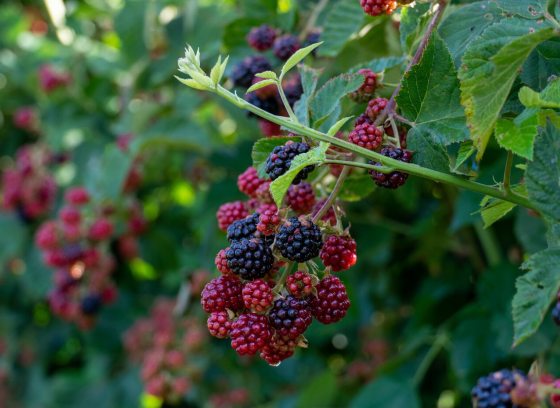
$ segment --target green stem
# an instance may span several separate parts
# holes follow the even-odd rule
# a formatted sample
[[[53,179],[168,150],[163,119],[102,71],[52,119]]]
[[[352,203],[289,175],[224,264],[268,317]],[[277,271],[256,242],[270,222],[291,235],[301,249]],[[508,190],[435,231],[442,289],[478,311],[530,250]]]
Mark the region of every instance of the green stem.
[[[513,153],[510,151],[507,152],[507,157],[505,167],[503,181],[503,188],[506,193],[510,193],[511,192],[510,188],[511,184],[511,173],[513,162]]]
[[[388,174],[394,171],[395,169],[389,167],[381,166],[377,166],[365,163],[357,162],[353,161],[333,160],[329,159],[323,162],[326,164],[333,164],[346,166],[362,168],[370,170],[374,170],[384,174]]]
[[[494,236],[490,230],[483,227],[482,222],[478,221],[474,225],[477,235],[487,260],[489,265],[492,266],[498,265],[501,261],[501,254],[500,249],[498,245]]]
[[[333,204],[343,185],[345,180],[349,173],[350,167],[344,166],[336,182],[334,187],[329,196],[317,213],[313,217],[312,222],[315,223],[323,217],[323,216]]]
[[[288,101],[282,86],[282,81],[283,77],[281,76],[277,84],[278,91],[284,106],[288,114],[292,121],[296,122],[294,123],[299,123],[299,121]]]
[[[483,184],[458,177],[453,175],[422,167],[416,164],[403,162],[384,156],[379,153],[372,151],[366,149],[341,139],[336,138],[305,126],[299,123],[292,122],[289,118],[274,115],[250,104],[219,85],[216,90],[212,90],[240,108],[248,110],[257,115],[274,123],[281,125],[297,134],[319,141],[330,143],[335,146],[345,149],[365,158],[379,162],[388,167],[405,172],[412,175],[462,188],[507,201],[523,206],[530,209],[537,210],[527,198],[513,194],[510,191],[505,193],[499,189]]]
[[[415,387],[419,387],[427,372],[433,362],[443,347],[447,344],[448,340],[446,333],[441,333],[437,335],[437,336],[432,345],[421,362],[412,380]]]

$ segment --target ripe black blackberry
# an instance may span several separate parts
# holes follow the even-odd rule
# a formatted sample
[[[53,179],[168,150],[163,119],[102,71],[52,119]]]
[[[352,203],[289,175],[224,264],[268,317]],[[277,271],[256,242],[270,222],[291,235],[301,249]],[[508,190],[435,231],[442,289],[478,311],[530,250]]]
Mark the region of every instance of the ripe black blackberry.
[[[229,268],[243,279],[248,280],[252,280],[264,277],[272,269],[274,260],[270,247],[261,240],[256,238],[251,239],[242,239],[238,241],[234,241],[226,252],[226,257]]]
[[[316,286],[317,295],[312,300],[312,312],[314,317],[320,322],[324,324],[329,324],[334,323],[340,320],[346,315],[347,311],[350,306],[350,302],[344,285],[338,277],[332,275],[328,275],[321,280]]]
[[[102,301],[101,297],[97,294],[90,294],[83,298],[80,306],[81,312],[85,315],[93,315],[98,313],[102,305]]]
[[[227,229],[227,238],[230,243],[234,241],[238,241],[242,239],[252,239],[257,231],[257,225],[259,222],[260,213],[254,213],[250,215],[243,219],[234,221]]]
[[[280,112],[280,107],[278,101],[275,97],[261,98],[254,92],[252,92],[245,95],[245,100],[249,103],[265,111],[275,115]],[[248,111],[247,114],[249,117],[253,117],[258,118],[258,116],[253,113]]]
[[[285,298],[277,299],[269,313],[269,319],[271,327],[281,336],[285,336],[289,338],[294,339],[304,333],[312,321],[312,316],[309,303],[306,299],[300,299],[288,294]]]
[[[228,309],[235,311],[243,309],[242,288],[242,283],[236,276],[226,275],[221,276],[213,279],[205,285],[201,295],[201,304],[204,310],[208,313],[224,311]]]
[[[293,159],[297,156],[310,150],[310,147],[307,143],[288,141],[284,146],[276,146],[268,157],[265,166],[265,171],[273,181],[274,180],[286,173],[290,167]],[[315,166],[311,165],[304,168],[297,174],[292,183],[293,184],[298,184],[303,180],[314,170]]]
[[[271,48],[276,38],[277,34],[275,29],[265,24],[261,25],[262,26],[252,28],[247,37],[247,41],[249,45],[253,48],[258,51],[265,51]]]
[[[251,86],[255,74],[273,69],[268,60],[262,56],[258,55],[254,56],[248,57],[241,61],[233,67],[230,77],[236,87],[237,86],[247,88]]]
[[[265,315],[261,315],[253,313],[241,314],[238,319],[232,324],[232,328],[230,332],[231,342],[232,347],[240,355],[253,355],[267,344],[271,336],[271,332],[268,319]]]
[[[560,326],[560,301],[556,303],[552,310],[552,318],[556,325]]]
[[[320,42],[321,38],[321,31],[319,30],[312,30],[306,37],[303,46],[306,47],[313,44]],[[315,56],[316,54],[317,49],[316,49],[312,51],[312,55]]]
[[[384,188],[395,189],[403,185],[406,181],[409,174],[398,171],[396,171],[386,174],[374,170],[370,170],[369,173],[376,184]],[[408,163],[412,160],[412,152],[404,149],[392,147],[384,147],[380,153],[385,156],[393,159]],[[382,164],[372,161],[367,162],[375,166],[379,166]]]
[[[510,392],[515,388],[517,382],[525,380],[526,376],[521,372],[517,370],[510,370],[504,369],[490,374],[487,376],[479,378],[477,385],[473,388],[471,394],[474,408],[512,408],[520,406],[513,403]]]
[[[323,244],[320,228],[311,221],[304,218],[291,217],[280,228],[276,236],[275,247],[281,252],[282,256],[291,261],[302,263],[318,256]]]
[[[288,60],[294,53],[300,49],[300,44],[297,36],[287,34],[277,38],[274,42],[273,47],[273,51],[276,57],[283,61]]]

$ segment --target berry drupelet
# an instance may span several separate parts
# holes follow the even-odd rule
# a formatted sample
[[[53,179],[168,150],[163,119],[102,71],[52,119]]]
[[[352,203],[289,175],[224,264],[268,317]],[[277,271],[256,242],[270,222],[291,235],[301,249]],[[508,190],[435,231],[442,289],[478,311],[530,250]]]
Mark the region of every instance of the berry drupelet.
[[[406,181],[409,174],[398,171],[394,171],[387,174],[379,172],[375,170],[370,170],[369,173],[376,184],[384,188],[395,189],[403,185]],[[412,152],[398,148],[392,147],[384,147],[380,153],[385,156],[393,159],[408,163],[412,160]],[[380,166],[381,164],[370,160],[369,163],[375,166]]]
[[[274,180],[286,173],[289,169],[294,158],[301,154],[306,153],[310,150],[310,146],[307,143],[288,141],[284,146],[276,146],[266,160],[265,169],[266,172],[272,180]],[[311,165],[302,169],[293,180],[292,184],[298,184],[303,180],[314,170],[315,166]]]
[[[276,237],[275,246],[285,258],[291,261],[302,263],[318,256],[323,244],[320,228],[311,221],[304,218],[291,217],[280,228]]]
[[[288,60],[294,53],[300,49],[300,44],[298,39],[295,35],[287,34],[277,38],[274,42],[273,47],[273,51],[276,57],[283,61]]]
[[[344,285],[337,276],[328,275],[321,280],[316,286],[317,296],[312,299],[312,312],[314,317],[320,322],[324,324],[329,324],[334,323],[340,320],[346,315],[347,311],[350,306],[350,302]]]
[[[275,29],[265,24],[261,25],[261,26],[252,28],[247,37],[247,41],[250,46],[254,49],[258,51],[265,51],[271,48],[276,38],[277,34]]]
[[[256,239],[243,239],[233,242],[230,247],[226,251],[226,257],[228,266],[233,272],[245,280],[252,280],[261,278],[271,271],[274,261],[271,249],[261,240]]]

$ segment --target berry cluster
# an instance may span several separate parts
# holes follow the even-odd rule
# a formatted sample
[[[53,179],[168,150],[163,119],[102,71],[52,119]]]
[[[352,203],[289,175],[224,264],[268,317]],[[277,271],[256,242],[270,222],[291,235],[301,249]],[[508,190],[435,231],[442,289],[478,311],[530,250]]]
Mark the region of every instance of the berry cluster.
[[[13,166],[6,169],[2,172],[2,207],[7,210],[16,210],[21,219],[27,222],[45,215],[52,209],[56,196],[57,187],[54,179],[50,173],[48,166],[54,162],[54,157],[45,146],[38,144],[22,146],[16,154],[16,160]]]
[[[217,252],[215,263],[221,275],[208,283],[202,291],[201,302],[203,308],[209,315],[207,323],[208,330],[215,338],[230,338],[232,347],[241,355],[257,355],[273,366],[292,355],[297,347],[304,347],[308,344],[303,335],[314,319],[324,324],[335,323],[344,317],[350,305],[346,289],[341,280],[329,272],[349,269],[356,261],[356,244],[349,235],[332,227],[339,224],[333,207],[317,222],[310,218],[317,204],[323,205],[325,200],[317,200],[312,185],[302,181],[314,168],[304,168],[296,177],[286,197],[286,205],[279,210],[271,200],[269,191],[270,181],[260,177],[256,169],[250,167],[239,176],[237,184],[240,191],[248,196],[248,200],[223,204],[216,213],[220,229],[227,232],[228,247]],[[304,142],[290,142],[275,148],[269,155],[265,169],[272,180],[285,174],[294,158],[310,149]],[[319,274],[313,259],[320,256],[326,266],[325,273]],[[298,271],[290,273],[298,265]]]
[[[200,375],[200,370],[196,364],[192,362],[192,354],[201,348],[204,343],[206,335],[203,327],[193,318],[175,318],[172,313],[175,306],[174,301],[169,299],[159,299],[155,303],[148,318],[139,319],[125,334],[123,341],[130,360],[135,363],[141,364],[141,376],[147,393],[158,397],[168,404],[178,404],[190,390],[193,384]]]
[[[521,371],[504,369],[480,378],[471,392],[474,407],[477,408],[520,407],[512,401],[512,393],[518,384],[526,380],[526,376]]]
[[[110,205],[99,205],[93,202],[90,194],[84,187],[75,187],[67,190],[64,199],[65,203],[58,212],[57,219],[44,222],[36,232],[35,241],[42,252],[44,263],[55,269],[54,281],[55,289],[49,294],[49,304],[54,313],[65,319],[75,322],[82,328],[88,328],[94,323],[95,317],[103,305],[112,302],[116,296],[116,289],[111,279],[111,275],[115,266],[115,259],[110,251],[110,244],[115,238],[120,256],[124,259],[130,259],[137,256],[136,236],[144,231],[146,224],[138,205],[132,198],[119,209]],[[115,226],[119,214],[124,215],[125,231],[116,235]]]

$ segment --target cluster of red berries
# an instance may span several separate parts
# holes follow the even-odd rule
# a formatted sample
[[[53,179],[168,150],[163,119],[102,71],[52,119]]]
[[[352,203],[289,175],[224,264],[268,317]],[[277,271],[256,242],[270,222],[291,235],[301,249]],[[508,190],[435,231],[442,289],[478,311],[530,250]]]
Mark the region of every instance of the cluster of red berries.
[[[273,202],[269,192],[270,180],[259,177],[257,169],[250,167],[238,177],[238,188],[249,200],[223,204],[216,215],[220,229],[227,232],[229,246],[218,253],[214,262],[222,275],[210,281],[204,288],[201,301],[203,309],[210,314],[207,325],[211,335],[220,338],[230,338],[232,347],[241,355],[258,355],[273,366],[292,355],[297,347],[305,347],[308,343],[303,335],[314,319],[324,324],[335,323],[344,317],[350,305],[345,286],[338,277],[330,273],[348,269],[356,263],[356,243],[347,233],[331,226],[339,224],[334,209],[316,222],[310,218],[317,205],[325,201],[317,200],[311,184],[303,181],[314,168],[305,169],[297,176],[286,197],[285,205],[279,210]],[[296,156],[309,150],[309,145],[291,141],[274,149],[267,160],[266,171],[271,180],[285,173]],[[320,275],[317,265],[311,260],[320,257],[326,269]]]
[[[54,162],[54,157],[43,144],[24,145],[18,150],[14,165],[2,171],[2,208],[16,211],[23,221],[28,222],[45,215],[50,211],[55,201],[57,188],[56,183],[49,170],[48,166]]]
[[[53,92],[55,90],[67,86],[71,83],[72,79],[71,75],[68,72],[57,69],[51,65],[45,64],[40,67],[38,73],[39,84],[42,90],[47,93]]]
[[[184,396],[191,390],[193,383],[201,374],[199,366],[193,362],[193,356],[203,345],[207,335],[204,328],[196,319],[174,316],[173,312],[175,305],[174,301],[170,299],[159,299],[154,304],[149,317],[138,320],[125,334],[123,341],[129,358],[133,363],[141,364],[141,375],[146,392],[161,399],[168,404],[176,404],[183,400]]]
[[[111,241],[115,239],[122,259],[130,259],[137,256],[137,244],[136,237],[145,230],[146,224],[137,202],[132,199],[119,211],[111,205],[100,206],[92,202],[90,193],[84,187],[75,187],[67,190],[64,197],[65,203],[58,213],[57,219],[44,222],[36,232],[35,240],[42,253],[45,264],[55,269],[54,281],[56,287],[49,295],[49,303],[53,312],[63,318],[76,323],[83,328],[89,328],[94,322],[97,314],[103,305],[112,302],[116,297],[116,289],[111,279],[111,275],[115,266],[115,260],[110,251]],[[125,227],[117,234],[116,225],[118,216],[123,217]]]
[[[372,16],[378,16],[384,14],[392,14],[396,9],[399,3],[395,0],[360,0],[360,3],[365,13],[366,13]]]

